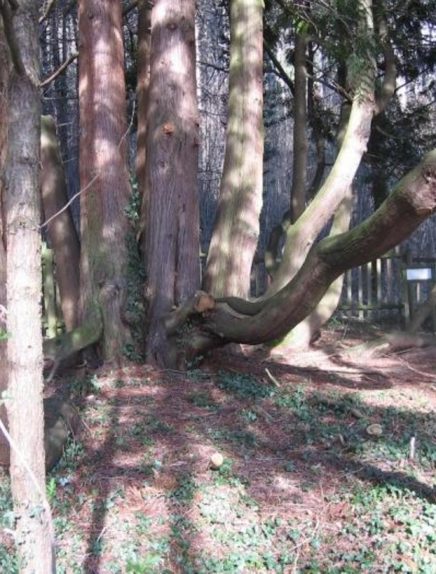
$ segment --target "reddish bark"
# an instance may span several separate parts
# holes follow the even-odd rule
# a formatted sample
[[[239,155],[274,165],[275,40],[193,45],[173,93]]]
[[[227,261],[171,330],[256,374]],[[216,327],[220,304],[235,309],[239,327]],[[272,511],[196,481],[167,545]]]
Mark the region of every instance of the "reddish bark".
[[[125,153],[126,123],[125,87],[121,3],[117,0],[79,0],[79,94],[81,129],[80,142],[81,226],[81,270],[82,320],[85,320],[92,306],[99,305],[103,316],[104,328],[102,352],[105,359],[119,361],[129,337],[129,330],[123,319],[127,285],[127,253],[126,240],[129,229],[125,209],[129,201],[130,189]]]

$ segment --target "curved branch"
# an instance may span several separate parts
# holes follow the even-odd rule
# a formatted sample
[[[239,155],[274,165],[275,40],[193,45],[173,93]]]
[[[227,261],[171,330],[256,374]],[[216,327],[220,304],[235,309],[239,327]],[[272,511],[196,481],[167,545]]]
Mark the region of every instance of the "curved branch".
[[[273,340],[284,335],[307,316],[316,306],[332,282],[342,273],[351,267],[358,266],[380,256],[409,236],[416,228],[436,210],[436,148],[426,155],[421,163],[401,180],[392,193],[372,216],[352,230],[337,236],[325,238],[312,249],[298,274],[276,294],[265,300],[252,303],[245,301],[238,310],[246,309],[245,313],[234,313],[234,300],[227,299],[223,302],[217,301],[215,307],[203,313],[196,329],[206,337],[208,335],[223,344],[234,342],[250,344],[258,344]],[[251,307],[255,314],[250,314]]]
[[[45,87],[57,78],[70,64],[78,58],[78,52],[74,52],[74,53],[70,55],[71,56],[56,69],[51,75],[40,82],[40,87]]]

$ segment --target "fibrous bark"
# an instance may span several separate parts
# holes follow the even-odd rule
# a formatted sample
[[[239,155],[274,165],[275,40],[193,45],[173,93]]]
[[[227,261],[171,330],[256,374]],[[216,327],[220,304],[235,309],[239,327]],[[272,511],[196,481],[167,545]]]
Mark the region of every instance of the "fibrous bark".
[[[138,192],[142,203],[140,229],[143,250],[146,251],[146,247],[144,243],[145,218],[148,210],[147,205],[146,164],[147,128],[148,102],[150,75],[150,41],[151,9],[149,0],[139,0],[138,5],[138,35],[137,58],[137,120],[138,124],[137,133],[136,168],[136,173],[138,188]]]
[[[47,574],[55,571],[54,544],[50,512],[45,493],[45,482],[42,357],[41,312],[41,259],[39,177],[40,118],[38,21],[37,4],[31,0],[22,0],[14,13],[12,31],[23,69],[15,67],[10,76],[8,118],[8,151],[6,163],[6,194],[7,276],[8,339],[7,344],[8,392],[6,401],[10,436],[13,442],[10,460],[11,485],[16,519],[16,538],[21,574]]]
[[[126,243],[129,226],[125,210],[131,194],[125,154],[126,118],[124,63],[121,10],[121,2],[114,0],[79,0],[79,95],[81,130],[80,134],[81,234],[81,320],[86,322],[88,312],[97,304],[101,309],[104,326],[101,349],[104,360],[121,361],[125,346],[130,340],[130,333],[124,317],[124,310],[127,297],[127,266],[128,256]]]
[[[198,116],[195,71],[195,0],[158,0],[154,3],[151,15],[151,59],[149,101],[147,124],[146,179],[146,204],[145,224],[146,242],[145,264],[147,277],[146,294],[148,302],[148,332],[146,353],[148,362],[166,364],[168,347],[162,321],[164,316],[176,305],[180,304],[193,294],[199,285],[199,217],[197,187],[198,145]]]
[[[6,306],[6,241],[4,223],[6,215],[4,207],[4,172],[6,156],[8,118],[8,106],[9,68],[10,64],[7,44],[4,34],[2,21],[0,17],[0,334],[5,332],[6,326],[6,318],[5,314]],[[5,438],[0,432],[0,461],[8,456],[9,448]],[[0,397],[6,389],[7,383],[7,369],[3,367],[0,370]],[[6,341],[0,337],[0,365],[7,365],[6,350]],[[0,399],[0,418],[7,427],[7,423],[6,410]]]
[[[291,221],[295,222],[305,209],[306,197],[306,180],[307,162],[308,140],[306,131],[307,127],[307,83],[306,54],[307,40],[304,34],[296,33],[294,56],[294,63],[295,85],[293,110],[294,114],[293,141],[293,163],[291,197]]]
[[[62,210],[67,202],[66,181],[53,118],[43,115],[41,122],[41,190],[42,197],[44,220],[49,221],[47,225],[49,237],[54,253],[56,268],[56,277],[59,289],[61,306],[66,330],[70,331],[75,328],[78,322],[78,307],[80,291],[79,269],[80,261],[80,247],[70,210]]]
[[[203,288],[216,296],[249,296],[251,269],[259,232],[259,216],[262,204],[263,152],[263,26],[262,22],[263,0],[232,0],[230,18],[231,34],[228,113],[225,156],[217,214],[209,250]]]

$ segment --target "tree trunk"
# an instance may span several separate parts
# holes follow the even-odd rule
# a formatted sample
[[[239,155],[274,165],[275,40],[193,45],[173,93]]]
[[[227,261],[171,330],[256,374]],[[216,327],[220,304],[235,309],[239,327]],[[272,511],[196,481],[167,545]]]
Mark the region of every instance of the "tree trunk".
[[[372,216],[356,227],[346,233],[323,239],[310,252],[304,264],[296,276],[274,295],[266,299],[253,302],[231,297],[214,300],[212,296],[200,295],[184,309],[178,310],[173,317],[169,317],[166,324],[169,331],[182,337],[187,356],[191,358],[209,348],[232,342],[251,344],[265,343],[283,336],[313,311],[333,281],[349,268],[361,265],[382,255],[406,238],[436,209],[436,149],[425,156],[422,162],[399,182],[395,190]],[[182,324],[185,329],[183,336],[179,328]],[[187,317],[191,320],[188,329],[186,323]]]
[[[195,0],[157,0],[153,6],[151,17],[151,58],[147,144],[146,158],[147,180],[146,246],[145,261],[147,280],[146,294],[149,306],[148,313],[148,332],[146,353],[148,362],[160,364],[172,363],[172,359],[167,355],[168,347],[162,321],[164,316],[175,306],[183,302],[194,293],[199,284],[199,216],[197,186],[197,175],[199,136],[195,70]]]
[[[407,327],[408,333],[416,333],[422,326],[425,320],[430,316],[434,316],[434,313],[436,305],[436,285],[434,285],[426,301],[421,304],[416,311],[410,323]],[[436,325],[433,325],[433,330],[436,330]]]
[[[16,522],[16,540],[22,574],[47,574],[55,571],[54,544],[50,512],[45,493],[45,481],[42,356],[41,311],[41,259],[39,181],[40,119],[38,20],[37,4],[31,0],[22,0],[14,13],[10,32],[15,41],[14,68],[10,78],[8,148],[6,171],[7,294],[8,311],[7,328],[9,336],[7,344],[8,392],[7,406],[10,434],[14,447],[11,451],[10,475]]]
[[[2,340],[1,335],[5,333],[6,325],[6,318],[5,314],[6,304],[6,241],[4,223],[6,215],[4,207],[4,185],[3,177],[4,173],[7,147],[8,111],[9,65],[8,49],[4,35],[2,20],[0,16],[0,365],[7,365],[6,348],[6,341]],[[9,461],[9,448],[6,439],[0,431],[0,464]],[[0,370],[0,397],[6,389],[7,385],[7,369],[3,367]],[[0,400],[0,418],[4,425],[7,426],[6,408]]]
[[[50,220],[47,225],[49,237],[53,248],[56,267],[56,276],[60,294],[61,304],[66,331],[71,331],[78,325],[78,305],[80,293],[79,267],[80,263],[80,246],[69,208],[62,211],[67,202],[66,181],[59,146],[57,141],[55,124],[52,118],[48,116],[43,116],[41,126],[41,190],[43,206],[44,221]]]
[[[336,310],[340,301],[343,286],[344,276],[342,273],[329,287],[317,306],[314,310],[289,333],[285,337],[278,345],[274,347],[274,351],[282,354],[294,351],[297,349],[307,349],[322,327],[332,316]],[[329,236],[332,237],[347,231],[351,222],[353,198],[352,189],[350,188],[344,198],[335,215]]]
[[[286,232],[286,241],[280,265],[268,290],[267,296],[277,293],[299,270],[322,229],[326,225],[337,209],[352,184],[355,175],[367,146],[371,130],[371,124],[375,109],[374,82],[374,62],[371,54],[365,54],[366,61],[362,63],[362,69],[356,82],[353,101],[348,121],[343,137],[339,135],[341,146],[333,167],[316,196],[299,218],[293,225],[289,226]],[[359,25],[361,32],[366,38],[373,35],[373,27],[371,6],[369,0],[359,0],[361,18]]]
[[[259,217],[262,204],[263,155],[263,0],[231,0],[231,33],[228,118],[225,155],[219,202],[212,239],[210,244],[203,286],[205,290],[217,296],[230,295],[244,297],[249,295],[252,263],[259,235]]]
[[[139,0],[138,5],[138,36],[137,59],[137,120],[138,124],[137,131],[136,172],[138,191],[142,203],[141,210],[141,215],[140,230],[143,251],[146,252],[146,247],[144,243],[145,219],[148,209],[146,177],[146,157],[147,135],[147,123],[150,77],[150,38],[151,16],[151,9],[149,5],[149,0]]]
[[[118,0],[79,0],[79,95],[81,130],[80,138],[81,230],[81,311],[83,323],[96,305],[101,309],[104,327],[101,348],[103,359],[120,362],[125,346],[131,339],[124,315],[127,298],[127,272],[128,254],[126,245],[129,226],[125,211],[130,197],[130,187],[125,154],[126,122],[125,88],[121,4]]]
[[[295,77],[294,84],[295,88],[294,91],[293,110],[294,114],[293,141],[293,163],[291,197],[291,222],[295,222],[305,209],[306,197],[306,182],[307,160],[308,141],[306,132],[307,126],[307,83],[306,54],[307,40],[304,34],[296,33],[294,56],[294,73]]]
[[[295,275],[302,265],[309,251],[323,228],[335,212],[351,185],[364,153],[369,136],[374,108],[373,98],[369,95],[366,99],[359,93],[354,99],[350,116],[343,142],[335,162],[328,176],[318,193],[295,224],[289,227],[286,234],[286,241],[281,264],[278,269],[268,293],[270,295],[277,292]]]

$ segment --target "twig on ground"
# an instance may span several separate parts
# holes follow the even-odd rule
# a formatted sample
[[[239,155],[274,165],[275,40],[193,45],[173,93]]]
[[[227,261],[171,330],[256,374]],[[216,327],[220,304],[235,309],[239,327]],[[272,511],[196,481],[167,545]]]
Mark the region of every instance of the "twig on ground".
[[[265,368],[265,371],[271,381],[276,387],[280,387],[281,385],[279,381],[272,375],[268,368]]]

